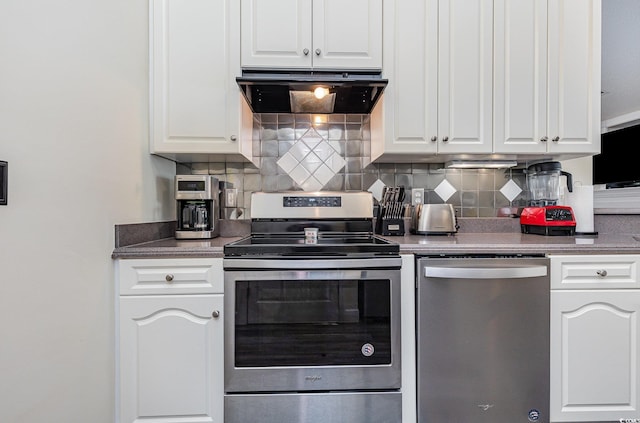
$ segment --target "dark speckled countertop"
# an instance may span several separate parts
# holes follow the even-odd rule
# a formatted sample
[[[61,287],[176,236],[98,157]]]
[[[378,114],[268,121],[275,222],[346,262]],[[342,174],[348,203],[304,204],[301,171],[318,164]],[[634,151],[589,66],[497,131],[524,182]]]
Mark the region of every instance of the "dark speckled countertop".
[[[547,236],[524,234],[520,233],[517,219],[459,219],[460,229],[458,233],[450,236],[434,235],[430,236],[418,235],[409,235],[386,238],[400,244],[400,253],[418,255],[487,253],[504,254],[511,253],[534,254],[546,253],[565,254],[640,254],[640,215],[632,216],[596,216],[595,229],[599,232],[597,236]],[[208,240],[176,240],[173,236],[173,226],[176,222],[162,222],[153,224],[116,225],[116,247],[113,251],[112,258],[117,259],[174,257],[179,258],[214,257],[223,257],[223,248],[225,244],[236,240],[249,233],[248,222],[227,222],[219,237]]]
[[[459,233],[452,236],[420,236],[410,235],[402,237],[386,237],[389,239],[399,243],[401,253],[422,254],[438,254],[443,253],[452,254],[487,253],[505,254],[514,253],[532,254],[545,253],[568,254],[599,254],[640,253],[640,236],[637,241],[631,234],[601,234],[596,237],[586,236],[549,236],[531,235],[516,233]]]

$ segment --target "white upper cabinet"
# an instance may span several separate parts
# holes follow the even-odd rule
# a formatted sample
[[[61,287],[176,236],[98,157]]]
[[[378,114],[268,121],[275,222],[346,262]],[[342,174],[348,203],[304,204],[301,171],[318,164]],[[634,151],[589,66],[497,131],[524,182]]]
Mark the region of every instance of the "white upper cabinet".
[[[548,80],[547,51],[547,1],[533,0],[523,0],[518,2],[518,7],[512,7],[512,2],[508,0],[495,0],[495,85],[494,89],[495,103],[495,126],[495,147],[498,152],[529,153],[545,153],[547,149],[547,102]]]
[[[382,69],[382,0],[352,0],[348,1],[334,0],[241,0],[241,63],[243,68],[320,69]]]
[[[596,154],[600,151],[600,0],[481,0],[472,2],[461,0],[395,0],[384,3],[385,37],[383,74],[390,80],[383,99],[372,114],[372,158],[394,161],[428,161],[441,162],[449,157],[464,154],[489,157],[508,154],[522,159],[556,157],[560,159]]]
[[[492,114],[493,0],[482,0],[470,2],[466,0],[440,0],[438,20],[438,108],[437,131],[431,131],[431,140],[435,137],[439,153],[490,153],[492,148]]]
[[[554,154],[589,153],[596,154],[600,152],[600,66],[601,0],[520,0],[515,8],[512,0],[495,0],[495,49],[494,152],[499,153],[545,153]]]
[[[235,0],[150,0],[150,57],[151,85],[150,90],[151,152],[171,158],[177,157],[172,153],[236,154],[247,158],[251,157],[250,138],[241,133],[242,126],[250,126],[251,115],[246,109],[234,77],[240,76],[239,41],[238,25],[240,17],[239,6]]]
[[[372,158],[384,154],[386,158],[401,161],[405,158],[418,161],[434,154],[461,153],[492,153],[492,134],[493,0],[483,0],[471,2],[463,0],[398,0],[384,2],[385,34],[383,75],[390,80],[383,99],[372,114]]]
[[[601,104],[601,0],[549,0],[549,63],[548,136],[551,143],[547,150],[552,153],[567,153],[578,152],[598,154],[601,150],[600,134]]]

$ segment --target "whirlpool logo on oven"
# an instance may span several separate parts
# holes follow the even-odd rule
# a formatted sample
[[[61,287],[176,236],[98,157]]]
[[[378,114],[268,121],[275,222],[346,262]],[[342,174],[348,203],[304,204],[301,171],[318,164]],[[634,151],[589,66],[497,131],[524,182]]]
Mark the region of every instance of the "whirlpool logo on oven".
[[[373,345],[369,343],[365,343],[361,348],[361,352],[363,356],[368,357],[372,356],[374,354],[375,350],[374,346]]]

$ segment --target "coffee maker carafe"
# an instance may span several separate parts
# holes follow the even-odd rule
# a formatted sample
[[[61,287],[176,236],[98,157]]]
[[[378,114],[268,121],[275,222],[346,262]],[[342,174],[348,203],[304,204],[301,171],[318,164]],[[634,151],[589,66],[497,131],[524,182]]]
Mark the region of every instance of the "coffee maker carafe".
[[[175,194],[177,205],[176,215],[177,219],[177,225],[175,235],[177,239],[204,239],[213,238],[219,235],[218,220],[218,212],[219,184],[217,179],[208,175],[177,175],[175,179]]]

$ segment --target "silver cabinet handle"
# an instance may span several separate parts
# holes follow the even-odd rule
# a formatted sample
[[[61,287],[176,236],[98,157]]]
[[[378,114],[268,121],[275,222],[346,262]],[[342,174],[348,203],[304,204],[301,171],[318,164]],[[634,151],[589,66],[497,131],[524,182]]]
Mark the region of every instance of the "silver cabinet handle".
[[[554,142],[558,142],[559,140],[559,136],[557,136],[553,138],[552,141]]]
[[[212,313],[212,317],[214,318],[218,318],[220,316],[220,312],[218,310],[214,310]]]
[[[432,136],[431,139],[432,142],[436,142],[438,138],[436,137],[438,136]]]
[[[606,277],[608,273],[607,272],[606,270],[600,270],[596,271],[596,274],[601,277]]]
[[[448,136],[444,136],[442,139],[443,142],[448,142],[449,138]]]
[[[303,53],[306,57],[309,53],[309,49],[307,48],[306,48],[304,50],[303,48]]]
[[[172,282],[174,278],[174,275],[172,274],[168,274],[165,276],[165,280],[168,282]]]
[[[546,142],[548,141],[548,137],[547,136],[543,136],[540,140],[542,142]]]
[[[321,54],[321,49],[318,48],[315,50],[315,54],[318,56],[322,55]]]
[[[237,136],[235,135],[231,135],[230,138],[231,141],[235,141],[237,140]]]

